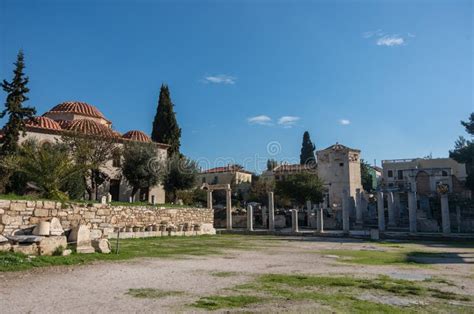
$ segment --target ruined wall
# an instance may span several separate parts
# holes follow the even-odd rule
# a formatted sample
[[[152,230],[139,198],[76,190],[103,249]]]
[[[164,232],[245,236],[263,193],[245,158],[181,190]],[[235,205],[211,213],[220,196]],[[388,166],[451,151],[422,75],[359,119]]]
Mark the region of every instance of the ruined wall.
[[[141,206],[115,206],[99,204],[63,204],[51,201],[18,201],[0,200],[0,235],[9,235],[15,230],[28,228],[37,224],[41,221],[56,217],[60,220],[62,227],[67,230],[80,224],[86,224],[91,230],[93,238],[99,238],[103,235],[108,235],[118,228],[126,229],[137,228],[143,229],[152,226],[157,226],[163,223],[176,226],[185,225],[213,225],[213,210],[205,208],[165,208]]]

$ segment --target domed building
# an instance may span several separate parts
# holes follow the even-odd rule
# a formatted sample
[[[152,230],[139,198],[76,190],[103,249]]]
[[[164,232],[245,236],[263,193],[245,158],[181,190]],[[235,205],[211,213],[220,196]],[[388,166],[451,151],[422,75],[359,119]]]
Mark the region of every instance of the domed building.
[[[35,139],[40,142],[54,142],[59,139],[64,135],[73,136],[77,135],[111,139],[116,142],[118,148],[129,142],[152,143],[157,146],[157,157],[165,162],[167,155],[167,150],[169,146],[161,143],[153,143],[150,137],[142,131],[136,130],[132,130],[127,132],[122,135],[117,131],[112,128],[112,122],[105,117],[98,108],[85,102],[71,101],[66,101],[55,106],[44,114],[25,121],[27,131],[25,135],[21,137],[20,143],[30,139]],[[108,177],[107,181],[99,188],[98,195],[98,199],[110,193],[113,201],[129,201],[131,194],[132,188],[121,175],[120,167],[121,163],[120,156],[114,156],[113,160],[109,161],[102,170]],[[135,200],[146,201],[150,203],[165,203],[165,193],[162,184],[144,189],[143,189],[135,196]]]

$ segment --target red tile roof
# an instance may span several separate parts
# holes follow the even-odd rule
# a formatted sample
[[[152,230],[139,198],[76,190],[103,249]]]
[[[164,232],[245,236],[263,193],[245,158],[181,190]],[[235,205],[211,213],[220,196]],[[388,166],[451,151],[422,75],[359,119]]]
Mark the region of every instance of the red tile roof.
[[[62,129],[59,123],[52,119],[45,117],[34,117],[25,121],[27,128],[35,128],[53,130],[60,130]]]
[[[138,130],[131,130],[123,135],[122,137],[126,139],[129,139],[134,141],[143,142],[150,142],[152,141],[150,137],[143,132]]]
[[[100,118],[108,121],[104,116],[95,106],[83,102],[71,101],[67,101],[69,102],[64,102],[52,108],[49,112],[52,113],[74,113],[96,118]]]
[[[69,126],[67,126],[67,130],[74,132],[81,133],[86,135],[99,136],[117,138],[117,134],[110,128],[104,125],[92,120],[86,119],[80,119],[78,120],[73,120]]]
[[[212,168],[204,171],[201,173],[215,173],[234,172],[239,172],[251,174],[252,173],[246,170],[242,167],[237,165],[228,165],[230,166]]]

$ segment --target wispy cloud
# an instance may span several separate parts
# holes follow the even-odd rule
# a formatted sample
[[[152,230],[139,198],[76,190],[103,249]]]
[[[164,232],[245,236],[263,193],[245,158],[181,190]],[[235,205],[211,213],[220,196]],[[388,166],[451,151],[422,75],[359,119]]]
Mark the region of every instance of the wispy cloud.
[[[351,124],[351,121],[347,119],[341,119],[338,121],[340,125],[347,125]]]
[[[204,82],[208,83],[221,84],[230,84],[232,85],[236,83],[237,78],[235,77],[223,74],[218,74],[220,75],[213,75],[204,77]]]
[[[268,125],[272,125],[272,119],[269,117],[265,115],[257,115],[259,116],[249,117],[247,120],[249,124]]]
[[[389,46],[387,47],[398,46],[403,45],[405,42],[404,38],[400,36],[396,35],[387,35],[378,39],[376,43],[379,46]]]
[[[362,33],[362,37],[366,39],[374,40],[374,42],[377,46],[381,46],[392,47],[406,45],[407,41],[407,38],[413,38],[416,36],[412,33],[407,33],[405,37],[398,34],[389,34],[385,32],[380,29],[374,31],[370,31]]]
[[[278,124],[286,128],[290,128],[296,124],[300,119],[300,117],[294,116],[283,116],[278,119]]]
[[[362,35],[363,37],[368,39],[369,38],[373,38],[371,37],[377,36],[379,37],[385,35],[385,33],[381,30],[383,29],[379,29],[375,31],[370,31],[362,33]]]

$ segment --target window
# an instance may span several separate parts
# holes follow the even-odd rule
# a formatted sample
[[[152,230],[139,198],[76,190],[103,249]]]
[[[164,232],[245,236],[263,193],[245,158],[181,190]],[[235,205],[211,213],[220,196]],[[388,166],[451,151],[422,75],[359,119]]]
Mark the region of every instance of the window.
[[[442,171],[442,175],[443,177],[447,177],[448,175],[447,171]]]
[[[213,184],[217,184],[218,182],[218,178],[216,175],[213,180]]]
[[[342,167],[344,166],[344,163],[339,163],[339,166]]]
[[[202,177],[202,183],[206,183],[206,177]]]
[[[398,170],[397,173],[398,178],[399,180],[403,180],[403,171],[402,170]]]
[[[393,177],[393,171],[392,170],[388,170],[388,177],[391,178]]]
[[[112,161],[113,167],[117,168],[121,167],[121,154],[119,150],[114,150],[112,154],[113,154],[112,157],[113,160]]]

